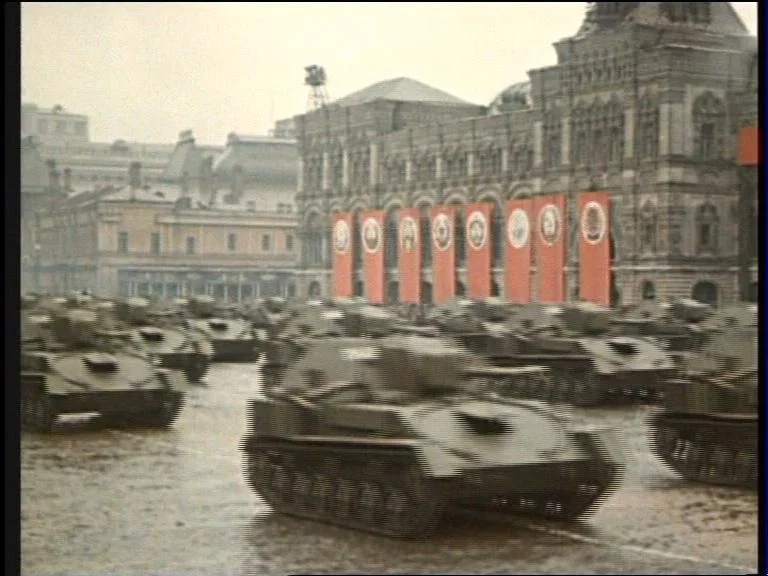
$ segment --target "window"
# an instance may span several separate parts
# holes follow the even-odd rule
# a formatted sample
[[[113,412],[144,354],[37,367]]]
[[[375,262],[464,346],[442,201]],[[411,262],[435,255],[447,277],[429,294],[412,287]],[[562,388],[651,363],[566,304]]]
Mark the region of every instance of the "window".
[[[294,238],[292,234],[287,234],[285,238],[285,244],[286,250],[290,252],[294,250]]]
[[[261,245],[262,251],[269,251],[271,248],[271,236],[267,234],[263,234],[261,240]]]
[[[725,152],[723,140],[725,129],[725,107],[722,101],[710,92],[706,92],[696,99],[693,108],[695,151],[696,156],[704,160],[708,160],[721,158]]]
[[[43,119],[39,119],[41,120],[38,120],[38,132],[41,134],[46,134],[48,131],[48,121]]]
[[[129,241],[128,232],[123,231],[118,234],[118,252],[123,253],[127,253],[128,251]]]
[[[161,241],[159,233],[151,233],[151,254],[159,254],[161,250]]]
[[[640,159],[650,160],[656,158],[658,154],[659,128],[659,110],[656,101],[647,94],[640,101],[638,105],[638,120],[637,149],[636,153]]]
[[[196,238],[194,237],[187,237],[186,242],[186,253],[190,255],[192,255],[196,253]]]
[[[235,251],[237,248],[237,235],[233,233],[228,234],[228,250],[231,251]]]
[[[331,187],[335,190],[340,189],[342,185],[343,179],[343,152],[337,151],[334,155],[332,161],[332,178]]]
[[[640,251],[652,253],[656,251],[656,241],[657,219],[655,206],[649,201],[644,204],[640,212]]]
[[[644,281],[642,285],[642,300],[655,300],[656,296],[656,291],[655,284],[651,281]]]
[[[61,120],[57,121],[56,122],[56,133],[59,134],[65,134],[66,132],[66,122]]]
[[[717,252],[718,244],[718,216],[716,207],[710,203],[706,203],[699,207],[696,214],[697,232],[697,251],[700,253],[706,253],[713,254]]]
[[[610,129],[609,144],[609,151],[608,156],[609,162],[614,163],[621,162],[623,155],[623,130],[615,126]]]
[[[713,123],[705,123],[700,126],[699,133],[699,141],[700,149],[699,153],[702,158],[707,159],[715,157],[715,127]]]

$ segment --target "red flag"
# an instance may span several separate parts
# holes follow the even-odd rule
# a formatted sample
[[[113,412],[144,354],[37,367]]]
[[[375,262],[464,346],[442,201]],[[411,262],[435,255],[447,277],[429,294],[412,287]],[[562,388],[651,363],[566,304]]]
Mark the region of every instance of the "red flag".
[[[384,224],[385,213],[382,209],[363,212],[360,217],[360,224],[361,244],[364,254],[364,260],[363,264],[364,272],[365,297],[369,302],[379,304],[384,303]]]
[[[432,260],[433,294],[433,300],[435,304],[440,304],[449,300],[455,296],[455,207],[439,205],[430,208],[430,215],[432,230],[433,253]]]
[[[530,278],[531,274],[531,216],[534,202],[530,199],[507,200],[505,217],[506,227],[506,258],[505,291],[506,299],[515,303],[530,303],[531,282]]]
[[[739,132],[738,164],[743,165],[757,165],[760,163],[759,156],[759,131],[756,126],[742,127]]]
[[[555,194],[536,197],[534,203],[536,218],[537,265],[538,287],[538,302],[563,302],[565,298],[565,282],[564,273],[566,245],[566,198],[564,194]]]
[[[398,252],[399,274],[399,300],[403,302],[420,303],[421,274],[420,211],[417,207],[398,210]]]
[[[579,199],[580,264],[579,268],[580,282],[579,289],[580,299],[589,301],[606,306],[610,306],[610,252],[609,239],[610,229],[609,212],[610,194],[606,192],[582,192]]]
[[[491,294],[491,249],[492,245],[490,224],[491,220],[492,205],[487,203],[467,204],[465,211],[466,215],[467,274],[468,278],[468,294],[470,298],[488,298]]]
[[[333,248],[333,294],[337,297],[349,297],[353,295],[353,272],[352,249],[352,215],[348,213],[333,212],[331,216],[331,244]]]

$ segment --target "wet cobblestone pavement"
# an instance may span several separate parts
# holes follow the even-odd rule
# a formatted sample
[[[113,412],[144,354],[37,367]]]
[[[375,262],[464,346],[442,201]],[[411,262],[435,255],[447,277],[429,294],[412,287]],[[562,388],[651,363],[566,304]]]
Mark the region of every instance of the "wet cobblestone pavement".
[[[628,470],[622,485],[593,516],[580,523],[552,523],[524,519],[504,520],[475,515],[448,519],[430,541],[403,542],[276,515],[245,485],[237,443],[244,431],[246,399],[258,393],[258,368],[254,365],[214,365],[206,386],[193,388],[177,425],[169,431],[103,429],[97,420],[68,419],[51,435],[21,433],[21,562],[23,575],[222,575],[367,572],[376,573],[526,573],[727,574],[757,572],[758,540],[758,494],[745,490],[698,485],[678,479],[649,452],[645,419],[650,407],[637,405],[572,410],[577,422],[614,426],[623,431],[628,449]]]

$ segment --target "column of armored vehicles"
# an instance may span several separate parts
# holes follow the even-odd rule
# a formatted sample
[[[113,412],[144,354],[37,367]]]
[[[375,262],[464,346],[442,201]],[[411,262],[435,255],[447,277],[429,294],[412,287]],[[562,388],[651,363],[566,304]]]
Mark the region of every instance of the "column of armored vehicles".
[[[211,361],[260,361],[260,389],[248,403],[247,431],[241,442],[247,483],[276,511],[391,536],[425,536],[448,510],[456,507],[570,520],[593,512],[620,482],[624,466],[623,448],[615,429],[574,426],[558,405],[595,406],[631,396],[659,404],[651,414],[649,442],[654,453],[685,479],[756,489],[758,462],[757,306],[740,305],[718,311],[688,299],[612,310],[588,303],[513,305],[498,299],[474,300],[460,298],[440,306],[373,306],[357,298],[291,303],[278,299],[262,300],[240,310],[227,309],[204,297],[161,306],[136,297],[114,302],[76,295],[68,298],[29,297],[22,306],[22,422],[36,429],[49,431],[57,414],[91,410],[117,420],[166,427],[179,415],[187,383],[202,380]]]

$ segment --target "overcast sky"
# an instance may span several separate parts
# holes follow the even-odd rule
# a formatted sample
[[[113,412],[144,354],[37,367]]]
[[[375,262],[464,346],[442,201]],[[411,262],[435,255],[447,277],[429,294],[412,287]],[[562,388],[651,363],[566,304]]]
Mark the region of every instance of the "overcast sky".
[[[22,100],[48,108],[60,103],[67,111],[90,115],[92,141],[110,141],[120,138],[131,141],[174,143],[180,131],[192,128],[199,143],[223,144],[229,131],[265,135],[277,120],[305,112],[309,88],[304,85],[304,67],[313,63],[326,67],[330,99],[338,98],[381,80],[408,76],[477,104],[487,104],[506,86],[526,79],[526,70],[556,63],[552,42],[575,33],[583,19],[585,2],[431,3],[176,3],[22,2]],[[757,29],[757,2],[732,2],[745,24],[755,34]]]

